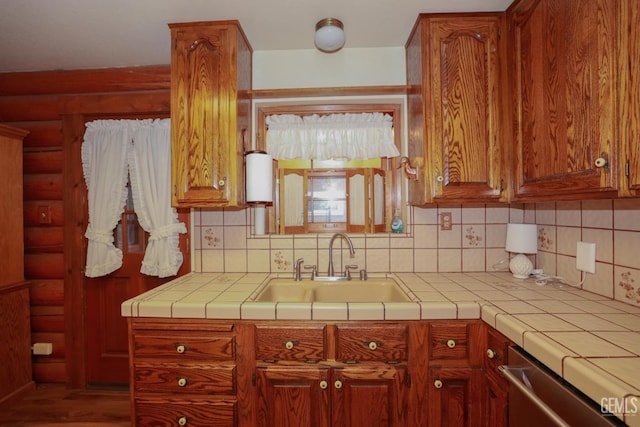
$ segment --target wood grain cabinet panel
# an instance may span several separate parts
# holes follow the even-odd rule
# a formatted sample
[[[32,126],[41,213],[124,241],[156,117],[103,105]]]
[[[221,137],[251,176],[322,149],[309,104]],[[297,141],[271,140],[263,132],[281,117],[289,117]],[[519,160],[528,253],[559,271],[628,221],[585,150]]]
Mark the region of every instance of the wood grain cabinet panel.
[[[502,89],[505,44],[502,39],[504,19],[502,14],[480,14],[420,14],[406,45],[407,68],[409,137],[408,154],[412,164],[418,168],[418,180],[409,182],[409,202],[415,206],[436,201],[497,201],[506,199],[503,163],[507,151],[504,142],[504,115]]]
[[[216,321],[129,318],[130,378],[130,388],[132,397],[134,426],[164,425],[237,426],[239,377],[237,362],[235,325]]]
[[[256,329],[256,359],[271,361],[286,360],[292,360],[312,362],[326,359],[325,345],[326,325],[320,323],[319,325],[297,326],[292,326],[282,327],[270,325],[258,325]]]
[[[583,199],[593,197],[615,197],[618,193],[618,160],[616,46],[616,19],[620,3],[607,0],[522,0],[515,3],[508,9],[509,43],[509,86],[513,91],[514,132],[513,139],[516,145],[514,160],[515,200]],[[598,158],[604,159],[602,167],[597,163]]]
[[[216,21],[179,24],[170,24],[172,39],[171,73],[172,167],[173,205],[183,207],[229,206],[240,206],[244,204],[244,168],[245,138],[250,138],[250,102],[252,50],[237,21]]]
[[[0,240],[0,258],[3,264],[0,273],[0,404],[15,400],[36,387],[32,377],[31,333],[30,312],[30,296],[29,283],[24,281],[24,243],[23,220],[23,139],[29,132],[0,124],[0,201],[0,222],[2,229],[2,236]]]
[[[391,324],[384,325],[352,324],[354,325],[340,324],[336,325],[336,360],[349,362],[368,361],[399,362],[407,360],[409,355],[408,350],[408,324]]]

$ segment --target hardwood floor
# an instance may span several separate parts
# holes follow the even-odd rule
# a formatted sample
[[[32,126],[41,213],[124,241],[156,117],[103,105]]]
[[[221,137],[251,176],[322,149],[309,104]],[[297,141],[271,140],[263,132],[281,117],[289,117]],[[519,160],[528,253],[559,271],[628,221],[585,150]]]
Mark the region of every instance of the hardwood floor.
[[[62,384],[39,384],[35,391],[17,402],[0,407],[0,426],[25,427],[58,427],[62,426],[91,427],[131,427],[129,393],[128,389],[107,390],[97,389],[77,390],[69,390]]]

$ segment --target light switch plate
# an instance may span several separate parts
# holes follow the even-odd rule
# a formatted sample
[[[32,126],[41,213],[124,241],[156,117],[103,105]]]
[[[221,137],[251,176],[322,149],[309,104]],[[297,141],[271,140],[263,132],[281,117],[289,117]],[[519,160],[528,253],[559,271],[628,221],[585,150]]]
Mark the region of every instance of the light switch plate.
[[[576,262],[576,269],[593,274],[595,274],[596,260],[596,244],[594,243],[578,241],[577,243]]]

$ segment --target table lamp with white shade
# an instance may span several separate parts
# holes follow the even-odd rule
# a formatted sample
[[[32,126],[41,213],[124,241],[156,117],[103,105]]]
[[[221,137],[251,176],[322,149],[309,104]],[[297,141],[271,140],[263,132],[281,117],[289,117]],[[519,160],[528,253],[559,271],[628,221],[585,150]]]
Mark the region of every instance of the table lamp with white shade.
[[[507,228],[505,249],[507,252],[518,253],[510,261],[509,266],[510,270],[515,278],[525,279],[529,277],[533,269],[533,263],[525,254],[537,254],[537,224],[516,224],[508,223]]]

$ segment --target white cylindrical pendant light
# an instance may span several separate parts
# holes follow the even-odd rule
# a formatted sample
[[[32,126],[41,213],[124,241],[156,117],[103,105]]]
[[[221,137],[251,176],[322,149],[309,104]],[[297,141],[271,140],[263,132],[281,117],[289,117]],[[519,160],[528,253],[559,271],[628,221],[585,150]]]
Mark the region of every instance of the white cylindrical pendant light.
[[[246,202],[251,203],[263,202],[262,203],[272,202],[273,198],[273,161],[271,156],[265,152],[261,151],[253,151],[246,154],[245,176],[246,180]]]

